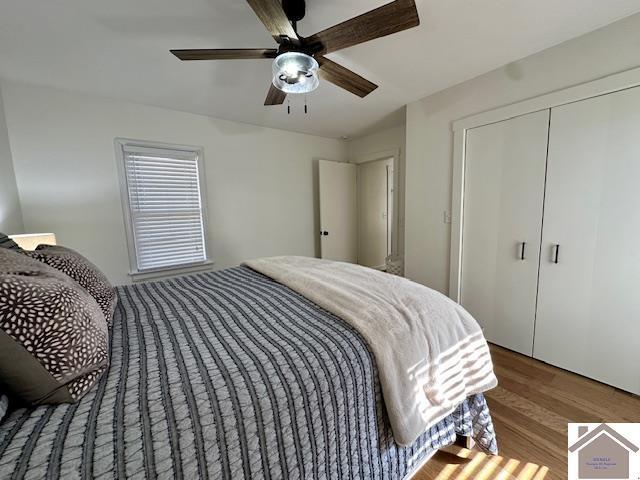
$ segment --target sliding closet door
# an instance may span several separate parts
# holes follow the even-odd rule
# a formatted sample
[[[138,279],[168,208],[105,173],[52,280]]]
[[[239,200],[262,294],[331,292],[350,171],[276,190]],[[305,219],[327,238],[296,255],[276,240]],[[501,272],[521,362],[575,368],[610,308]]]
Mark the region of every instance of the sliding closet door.
[[[468,130],[466,149],[464,196],[462,272],[461,281],[461,303],[481,324],[489,341],[528,355],[532,355],[537,281],[539,259],[549,115],[549,111],[545,110],[505,121]]]
[[[585,375],[640,395],[640,87],[552,109],[539,293],[534,356],[547,362]]]

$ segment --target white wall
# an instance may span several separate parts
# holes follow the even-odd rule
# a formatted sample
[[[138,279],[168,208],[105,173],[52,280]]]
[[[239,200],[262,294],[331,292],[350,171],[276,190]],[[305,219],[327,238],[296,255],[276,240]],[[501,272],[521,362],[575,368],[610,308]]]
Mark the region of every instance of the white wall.
[[[403,124],[368,135],[351,139],[347,143],[347,157],[350,162],[359,163],[372,160],[383,157],[391,151],[399,151],[399,160],[396,174],[398,175],[398,241],[397,250],[400,255],[403,255],[405,242],[405,220],[404,216],[405,210],[405,155],[406,129],[404,124]]]
[[[2,91],[0,88],[0,232],[7,234],[23,233],[23,223],[11,154],[2,98]]]
[[[319,157],[343,161],[347,151],[343,141],[329,139],[230,122],[203,116],[7,82],[3,84],[7,122],[26,231],[54,231],[61,244],[77,249],[97,264],[115,284],[129,283],[129,269],[113,138],[120,137],[204,147],[208,203],[210,253],[218,268],[235,265],[248,258],[282,254],[315,255],[313,159]]]
[[[452,154],[452,122],[464,117],[639,66],[640,62],[640,13],[598,30],[556,46],[408,105],[407,116],[405,264],[405,270],[408,277],[445,293],[448,291],[449,275],[450,225],[443,222],[443,212],[451,210]]]

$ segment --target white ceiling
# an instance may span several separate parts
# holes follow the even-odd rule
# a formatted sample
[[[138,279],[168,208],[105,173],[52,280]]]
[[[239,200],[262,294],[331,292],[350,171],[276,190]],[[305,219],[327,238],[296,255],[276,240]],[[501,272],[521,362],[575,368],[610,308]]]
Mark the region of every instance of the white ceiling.
[[[180,62],[168,52],[173,48],[273,47],[275,43],[244,0],[0,0],[0,77],[245,122],[330,137],[352,136],[376,127],[397,124],[402,118],[401,110],[404,104],[640,11],[640,0],[417,0],[421,23],[419,27],[329,55],[333,59],[381,86],[364,100],[325,82],[309,96],[309,115],[302,113],[302,98],[292,99],[292,113],[288,116],[285,107],[263,107],[263,101],[269,86],[271,71],[270,59],[206,62]],[[299,25],[299,32],[305,36],[381,5],[388,0],[307,0],[307,16]]]

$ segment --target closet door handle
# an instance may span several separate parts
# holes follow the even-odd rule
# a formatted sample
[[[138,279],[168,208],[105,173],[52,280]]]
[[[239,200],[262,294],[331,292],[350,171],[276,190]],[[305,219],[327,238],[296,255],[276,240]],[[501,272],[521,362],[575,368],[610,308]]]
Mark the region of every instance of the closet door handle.
[[[520,260],[525,260],[525,250],[526,242],[521,242],[521,249],[520,256]]]
[[[555,244],[555,252],[554,256],[553,263],[558,264],[559,262],[559,252],[560,244]]]

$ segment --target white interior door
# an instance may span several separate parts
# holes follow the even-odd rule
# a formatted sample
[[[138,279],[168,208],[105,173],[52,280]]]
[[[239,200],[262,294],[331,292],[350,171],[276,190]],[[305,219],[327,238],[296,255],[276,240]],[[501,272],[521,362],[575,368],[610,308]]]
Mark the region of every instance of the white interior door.
[[[489,341],[524,354],[532,355],[545,176],[545,170],[548,134],[549,111],[545,110],[497,123],[468,130],[467,137],[465,167],[462,264],[461,279],[461,303],[481,324]]]
[[[534,356],[545,361],[640,395],[640,204],[640,87],[552,109],[539,293]]]
[[[392,172],[393,164],[393,158],[379,160],[363,163],[357,165],[357,210],[358,232],[358,263],[367,267],[381,268],[385,266],[385,260],[391,250],[391,226],[393,206]]]
[[[357,205],[356,182],[356,165],[331,161],[319,160],[319,178],[321,254],[322,258],[353,263],[357,263]]]

